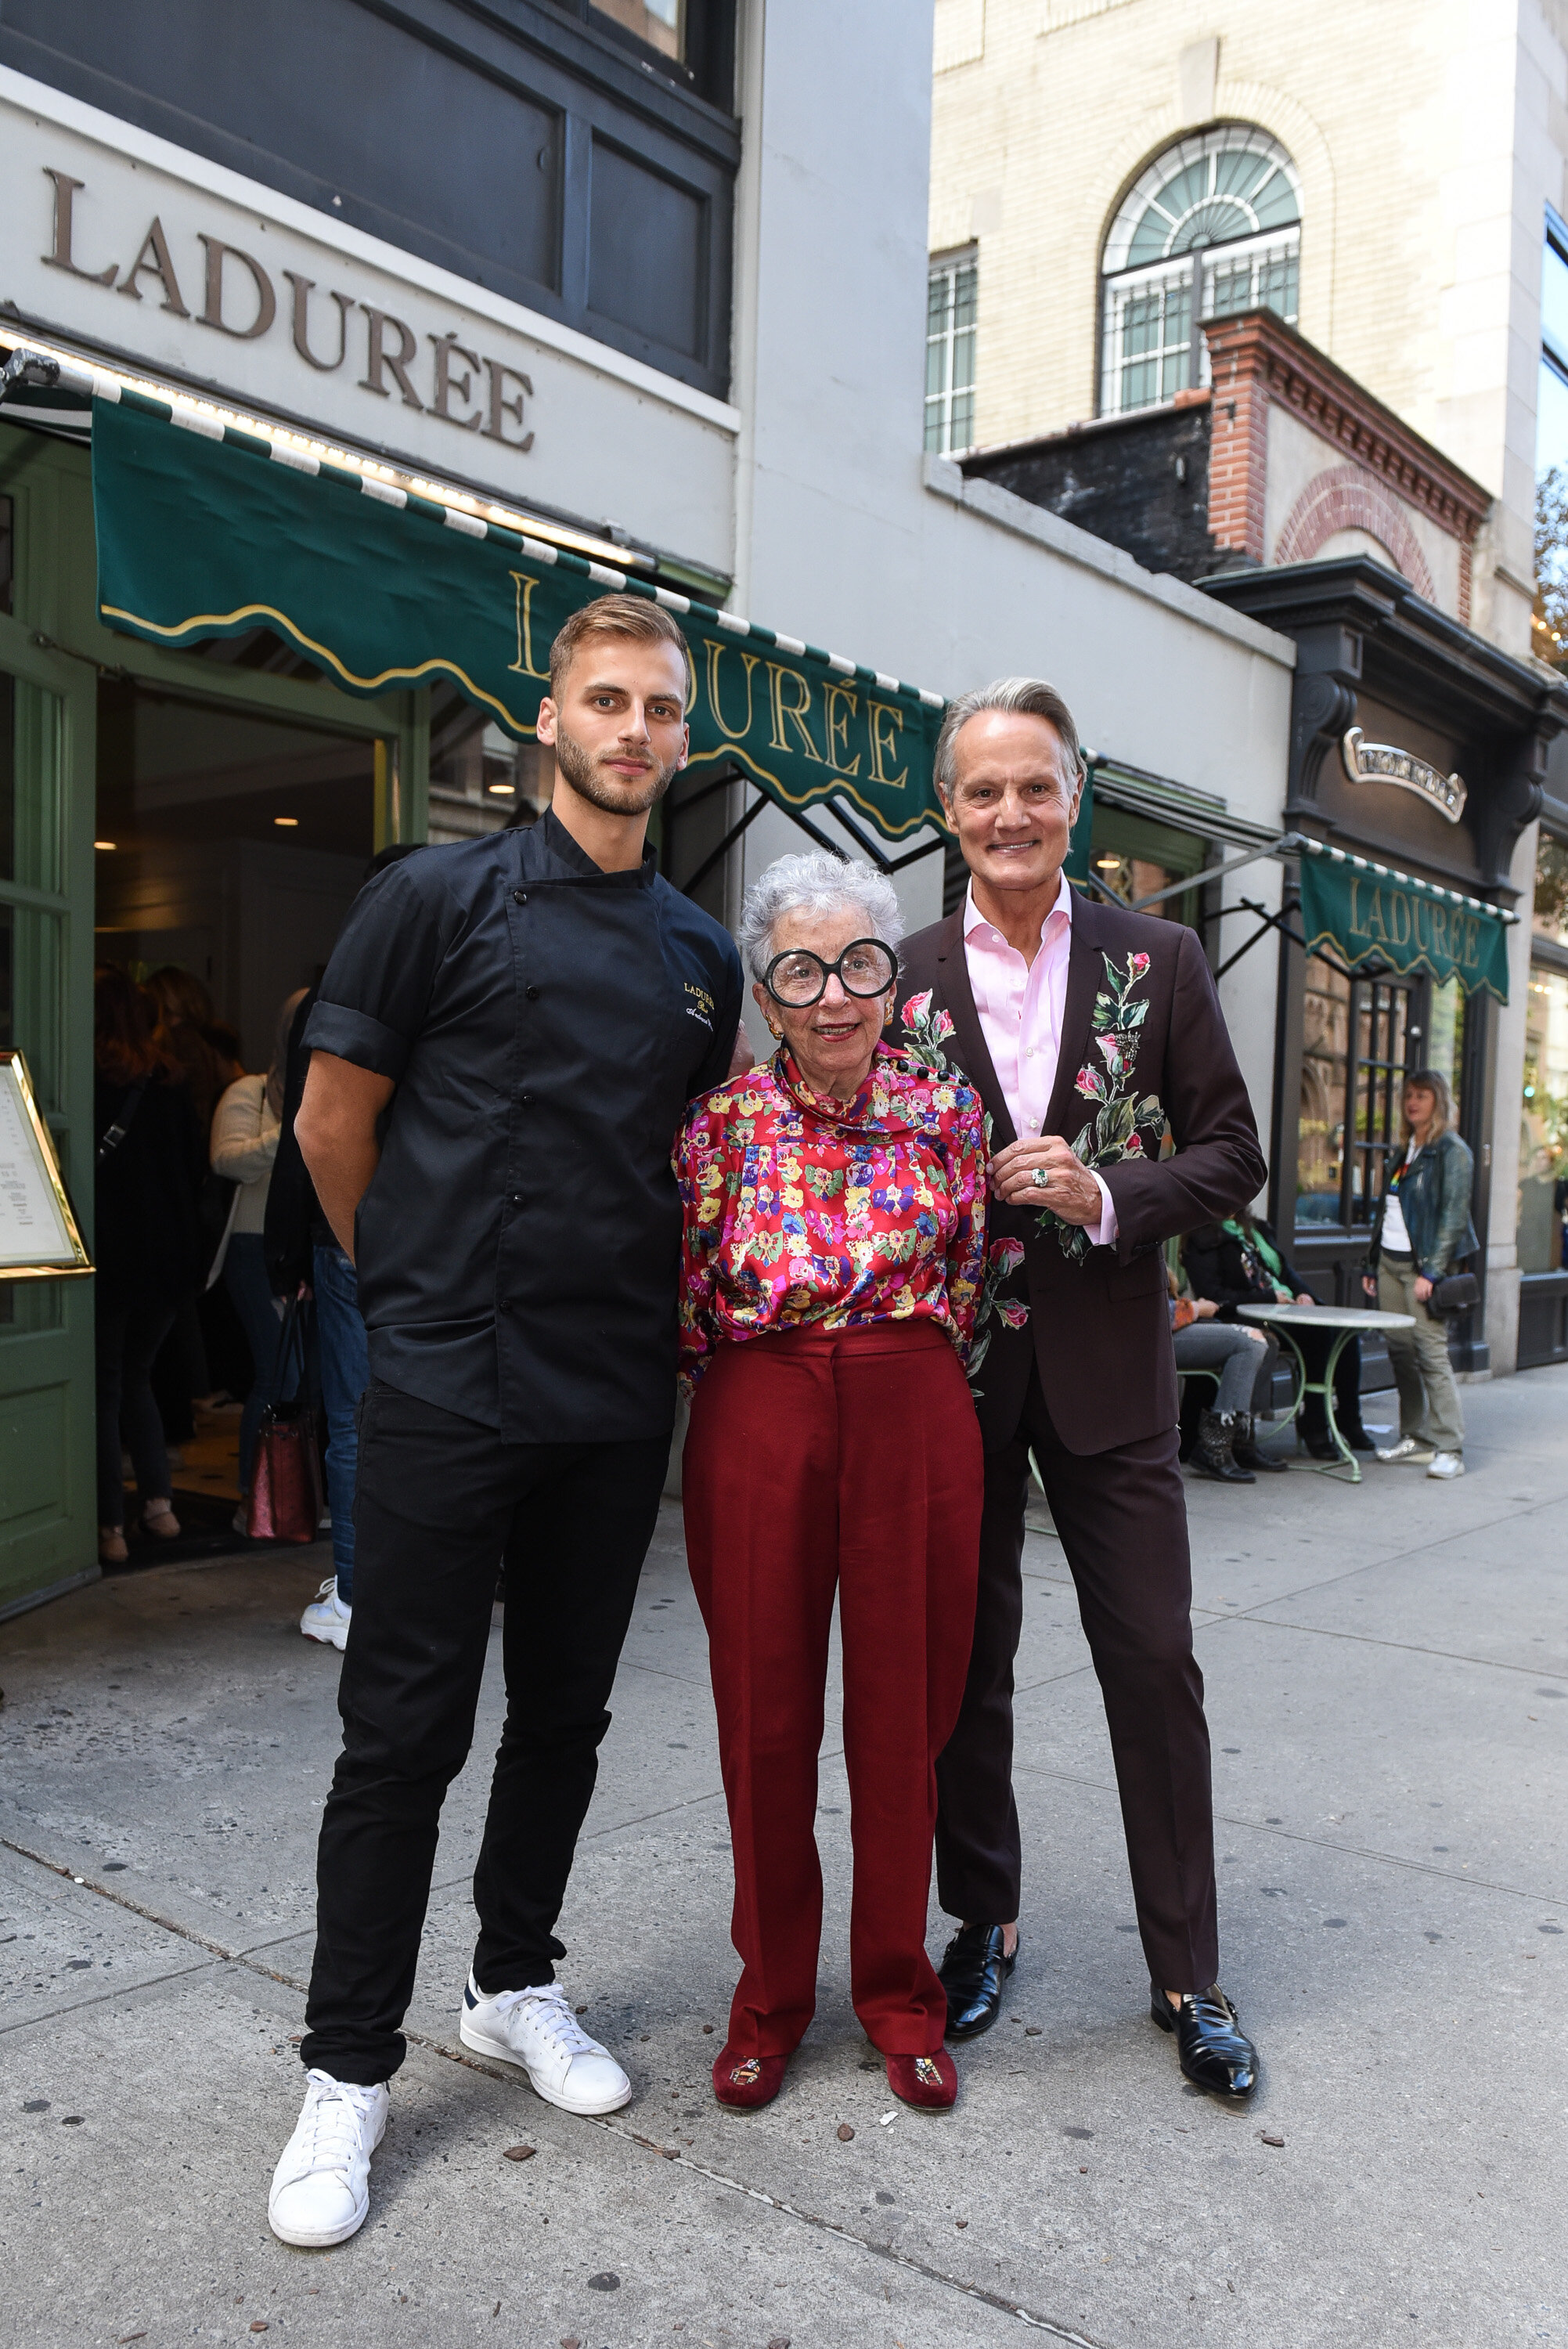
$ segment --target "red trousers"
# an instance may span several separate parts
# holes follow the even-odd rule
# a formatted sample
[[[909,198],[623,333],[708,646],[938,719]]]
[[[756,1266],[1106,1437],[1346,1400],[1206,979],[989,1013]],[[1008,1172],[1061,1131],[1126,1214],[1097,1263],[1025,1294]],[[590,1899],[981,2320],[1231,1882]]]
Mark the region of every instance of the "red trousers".
[[[789,2054],[800,2042],[814,2012],[823,1887],[814,1831],[831,1613],[838,1588],[854,1873],[851,1923],[851,1987],[856,2014],[882,2054],[931,2054],[943,2044],[947,2004],[924,1946],[935,1808],[935,1760],[953,1731],[963,1697],[974,1626],[984,1461],[974,1406],[951,1340],[930,1321],[882,1321],[836,1333],[807,1328],[722,1345],[696,1392],[683,1467],[687,1556],[708,1644],[737,1879],[731,1936],[744,1966],[732,2005],[728,2043],[740,2055]]]

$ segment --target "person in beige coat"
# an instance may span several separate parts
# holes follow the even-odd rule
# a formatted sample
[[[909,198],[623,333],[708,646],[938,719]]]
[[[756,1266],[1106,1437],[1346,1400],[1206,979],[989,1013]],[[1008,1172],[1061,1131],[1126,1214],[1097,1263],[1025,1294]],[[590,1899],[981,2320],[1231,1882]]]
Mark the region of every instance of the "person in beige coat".
[[[253,1358],[253,1381],[241,1417],[239,1467],[242,1503],[235,1518],[235,1530],[244,1532],[256,1440],[265,1408],[292,1395],[297,1381],[297,1363],[277,1364],[280,1319],[272,1293],[264,1259],[263,1233],[268,1188],[280,1137],[283,1075],[290,1024],[304,989],[290,995],[280,1011],[276,1045],[268,1073],[241,1076],[223,1092],[213,1116],[211,1143],[211,1167],[239,1186],[221,1259],[222,1278],[242,1323]]]

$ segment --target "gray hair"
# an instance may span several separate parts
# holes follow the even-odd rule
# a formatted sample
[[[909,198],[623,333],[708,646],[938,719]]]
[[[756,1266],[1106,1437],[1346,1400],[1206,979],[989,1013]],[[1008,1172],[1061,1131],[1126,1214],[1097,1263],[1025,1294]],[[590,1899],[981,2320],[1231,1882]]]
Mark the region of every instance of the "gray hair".
[[[1075,772],[1080,779],[1087,771],[1076,722],[1064,697],[1047,681],[1025,677],[998,678],[987,686],[957,697],[948,704],[934,751],[934,778],[944,798],[951,798],[955,780],[954,745],[959,731],[971,718],[988,710],[1034,715],[1048,721],[1057,731]]]
[[[843,860],[826,851],[785,854],[769,864],[745,893],[738,939],[753,978],[762,983],[772,952],[772,942],[779,922],[790,912],[823,913],[852,905],[866,924],[866,936],[876,937],[896,951],[904,929],[898,898],[890,880],[864,862]]]

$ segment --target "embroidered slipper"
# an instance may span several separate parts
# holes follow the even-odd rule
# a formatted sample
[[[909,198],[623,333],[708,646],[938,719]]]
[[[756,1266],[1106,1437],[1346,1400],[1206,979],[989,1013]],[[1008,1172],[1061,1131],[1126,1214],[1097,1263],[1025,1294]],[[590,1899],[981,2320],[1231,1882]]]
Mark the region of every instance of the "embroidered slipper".
[[[955,2103],[957,2093],[957,2072],[952,2055],[943,2047],[931,2055],[887,2054],[885,2060],[887,2077],[892,2092],[909,2106],[923,2109],[946,2109]]]
[[[716,2096],[722,2105],[739,2109],[756,2109],[771,2102],[780,2090],[789,2059],[788,2055],[739,2056],[727,2045],[713,2065],[713,2085]]]

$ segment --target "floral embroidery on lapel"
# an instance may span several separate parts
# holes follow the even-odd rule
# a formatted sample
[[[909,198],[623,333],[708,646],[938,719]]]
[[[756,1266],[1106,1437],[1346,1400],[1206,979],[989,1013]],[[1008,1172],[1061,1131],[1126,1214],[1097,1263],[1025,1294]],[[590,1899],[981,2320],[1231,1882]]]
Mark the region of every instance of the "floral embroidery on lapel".
[[[1078,1095],[1099,1105],[1070,1146],[1082,1164],[1092,1170],[1142,1155],[1156,1156],[1167,1120],[1157,1094],[1137,1097],[1130,1079],[1150,1004],[1133,995],[1149,975],[1150,957],[1144,953],[1130,953],[1122,969],[1107,951],[1102,956],[1107,983],[1096,994],[1091,1026],[1094,1049],[1104,1067],[1085,1063],[1074,1081]],[[1083,1227],[1065,1223],[1046,1206],[1037,1212],[1042,1230],[1056,1229],[1064,1256],[1081,1261],[1091,1245]]]
[[[903,1013],[904,1052],[937,1078],[956,1073],[942,1048],[955,1033],[952,1016],[945,1009],[933,1011],[933,990],[929,988],[907,999]]]

